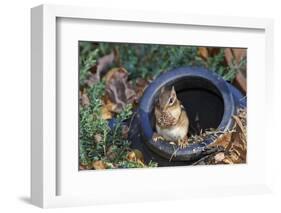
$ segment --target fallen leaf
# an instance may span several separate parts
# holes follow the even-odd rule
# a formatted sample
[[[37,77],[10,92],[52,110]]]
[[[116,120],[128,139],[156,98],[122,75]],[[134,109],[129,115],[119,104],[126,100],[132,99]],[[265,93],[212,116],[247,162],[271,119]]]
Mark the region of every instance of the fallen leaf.
[[[221,49],[222,48],[214,47],[209,47],[207,48],[208,50],[209,57],[213,57],[218,54],[220,53]]]
[[[136,156],[135,152],[132,151],[128,153],[127,158],[129,161],[136,161]]]
[[[144,157],[142,153],[142,152],[137,149],[136,149],[132,150],[132,151],[128,153],[127,158],[128,160],[133,161],[140,162],[144,163]]]
[[[118,155],[117,150],[117,146],[115,145],[111,145],[108,149],[106,153],[107,158],[111,161],[114,161]]]
[[[214,158],[216,162],[216,163],[221,162],[225,159],[225,154],[222,152],[217,153],[214,157]]]
[[[136,149],[133,150],[136,155],[137,161],[142,161],[140,162],[144,163],[144,158],[143,154],[140,150]]]
[[[111,119],[116,111],[116,109],[117,105],[111,101],[108,97],[109,96],[104,96],[103,99],[103,104],[101,108],[101,117],[106,120],[109,119]]]
[[[94,137],[96,143],[100,143],[102,140],[102,136],[99,134],[95,134]]]
[[[238,63],[240,63],[242,59],[246,57],[247,53],[247,50],[244,48],[232,48],[233,52]]]
[[[223,159],[223,163],[228,164],[234,164],[232,159],[228,158],[230,157],[226,157]]]
[[[146,89],[149,84],[149,81],[142,78],[138,78],[137,77],[136,82],[134,87],[135,95],[134,99],[135,103],[139,103],[139,101],[141,98],[143,94],[145,89]]]
[[[96,73],[101,77],[103,74],[102,72],[106,71],[106,70],[114,61],[115,55],[113,51],[111,53],[100,58],[98,60]]]
[[[112,169],[117,168],[115,164],[109,162],[105,162],[107,170],[108,169]]]
[[[84,91],[79,91],[79,95],[80,103],[81,106],[86,107],[90,105],[90,101],[88,96],[86,92],[83,90]]]
[[[91,71],[88,77],[85,81],[86,84],[90,87],[98,82],[99,82],[103,75],[107,72],[109,67],[113,64],[115,57],[115,55],[113,51],[111,53],[100,58],[98,60],[96,65],[92,67]]]
[[[205,47],[199,47],[198,50],[199,56],[205,60],[209,59],[208,58],[208,49]]]
[[[86,107],[90,105],[90,101],[87,95],[88,94],[83,93],[81,97],[81,105]]]
[[[214,143],[211,144],[210,147],[215,147],[215,146],[219,147],[223,147],[224,148],[228,147],[230,142],[231,142],[231,138],[232,134],[231,132],[225,132],[225,133],[219,136]]]
[[[247,148],[246,127],[246,121],[242,120],[245,118],[239,118],[242,117],[245,115],[246,111],[240,109],[240,111],[238,111],[238,115],[234,115],[233,118],[235,122],[235,131],[232,135],[231,143],[229,145],[226,149],[226,150],[229,154],[228,155],[228,159],[234,163],[245,163],[246,161]]]
[[[221,48],[209,47],[199,47],[198,50],[198,55],[203,59],[204,59],[206,62],[209,57],[213,57],[219,53]]]
[[[245,94],[246,94],[247,90],[247,82],[246,77],[242,74],[243,73],[239,71],[236,75],[233,83]]]
[[[239,117],[235,115],[233,115],[233,117],[235,121],[240,129],[240,130],[244,135],[245,137],[246,135],[246,134],[244,130],[244,127]]]
[[[233,64],[233,62],[237,63],[238,65],[245,56],[246,58],[246,49],[242,48],[225,48],[224,53],[225,51],[225,58],[227,62],[228,65]]]
[[[79,165],[79,170],[85,170],[87,168],[85,166],[81,165]]]
[[[106,169],[106,165],[103,161],[99,160],[98,161],[94,161],[92,164],[93,168],[96,170],[101,170]]]
[[[109,98],[112,103],[116,104],[115,112],[119,113],[128,104],[133,102],[134,100],[135,92],[132,88],[132,87],[128,82],[128,72],[123,68],[114,68],[107,72],[107,73],[104,77],[104,79],[106,83],[106,94]]]
[[[229,159],[232,160],[233,163],[245,163],[246,161],[246,156],[247,152],[246,141],[245,141],[243,133],[239,130],[233,134],[232,142],[228,148],[227,149],[229,154],[228,155]]]
[[[106,106],[103,106],[101,109],[101,118],[105,120],[108,120],[112,118],[113,117],[113,113],[111,111],[110,112]]]
[[[148,81],[142,78],[137,78],[136,81],[136,85],[142,87],[142,88],[148,85]]]
[[[225,48],[224,51],[224,56],[226,61],[228,65],[233,63],[234,57],[233,53],[231,48]]]
[[[88,170],[93,168],[94,167],[90,164],[80,164],[79,166],[79,170]]]

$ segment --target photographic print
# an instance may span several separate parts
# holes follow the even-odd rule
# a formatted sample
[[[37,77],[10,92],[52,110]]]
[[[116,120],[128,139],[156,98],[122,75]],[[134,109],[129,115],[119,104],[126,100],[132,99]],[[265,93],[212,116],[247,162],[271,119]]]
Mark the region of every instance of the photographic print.
[[[79,170],[96,170],[130,168],[148,168],[174,166],[186,166],[246,163],[247,151],[247,48],[219,47],[205,47],[161,44],[138,44],[85,41],[79,41],[79,157]]]

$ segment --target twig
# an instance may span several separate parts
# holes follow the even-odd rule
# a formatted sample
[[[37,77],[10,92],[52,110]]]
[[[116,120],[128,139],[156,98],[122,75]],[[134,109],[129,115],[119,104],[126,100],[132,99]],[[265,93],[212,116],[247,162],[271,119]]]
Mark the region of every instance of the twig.
[[[170,163],[172,159],[175,155],[176,157],[176,154],[179,149],[179,147],[176,149],[175,150],[171,156],[171,159],[170,157],[169,161]],[[173,147],[174,147],[174,146],[173,145]]]

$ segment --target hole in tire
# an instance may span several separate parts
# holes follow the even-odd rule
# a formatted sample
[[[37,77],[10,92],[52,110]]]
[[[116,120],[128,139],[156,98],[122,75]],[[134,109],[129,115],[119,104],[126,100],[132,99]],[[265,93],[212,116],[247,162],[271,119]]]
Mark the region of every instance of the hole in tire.
[[[211,82],[205,79],[196,77],[188,77],[170,83],[166,86],[175,86],[175,91],[176,89],[178,99],[179,99],[187,112],[189,119],[189,135],[199,134],[202,129],[203,133],[206,129],[217,128],[221,122],[223,117],[224,111],[224,104],[221,93],[218,90]],[[153,121],[153,127],[155,127],[155,123],[154,110],[153,113]]]

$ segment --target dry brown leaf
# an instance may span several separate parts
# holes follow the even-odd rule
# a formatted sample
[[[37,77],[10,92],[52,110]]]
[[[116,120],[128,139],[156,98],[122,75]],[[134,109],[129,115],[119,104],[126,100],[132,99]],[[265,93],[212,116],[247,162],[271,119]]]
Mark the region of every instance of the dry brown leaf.
[[[136,156],[135,152],[132,151],[128,153],[127,158],[129,161],[136,161]]]
[[[218,54],[220,53],[221,49],[222,48],[214,47],[209,47],[207,48],[208,50],[209,57],[213,57]]]
[[[227,156],[227,158],[226,156],[223,160],[223,163],[228,164],[233,164],[233,160],[231,159]]]
[[[216,162],[216,163],[221,162],[225,159],[225,154],[222,152],[217,153],[214,157],[214,158]]]
[[[144,158],[143,154],[140,150],[136,149],[133,150],[136,155],[137,161],[142,161],[140,162],[144,163]]]
[[[115,55],[113,51],[111,53],[100,58],[98,60],[96,65],[92,67],[91,71],[88,77],[85,81],[86,84],[91,87],[93,85],[100,81],[100,80],[104,74],[108,71],[107,69],[113,64],[115,57]]]
[[[111,101],[108,97],[109,96],[104,96],[103,99],[103,104],[101,110],[101,117],[106,120],[109,119],[111,119],[116,111],[116,109],[117,105],[112,102]]]
[[[132,150],[132,151],[128,153],[127,159],[131,161],[140,162],[144,163],[144,157],[142,153],[142,152],[137,149],[136,149]]]
[[[136,83],[134,87],[135,94],[136,94],[134,98],[135,103],[139,103],[139,99],[140,100],[142,96],[144,91],[148,85],[149,83],[149,81],[141,78],[137,78],[136,81]]]
[[[110,82],[112,78],[116,78],[114,76],[116,72],[120,73],[118,74],[123,76],[121,77],[125,77],[129,74],[128,73],[126,69],[117,67],[118,68],[113,68],[108,71],[104,77],[105,82],[108,83]]]
[[[128,77],[128,72],[123,68],[114,68],[107,72],[107,73],[104,77],[106,84],[106,94],[112,103],[116,104],[115,112],[119,112],[128,104],[134,102],[135,92],[132,88],[131,84],[127,81]]]
[[[239,71],[236,75],[234,81],[234,85],[236,85],[244,94],[245,95],[247,91],[247,80],[245,76],[243,75],[241,71]]]
[[[213,57],[219,53],[221,48],[209,47],[199,47],[198,50],[198,55],[203,59],[206,61],[208,58],[209,57]]]
[[[234,60],[234,56],[232,52],[232,49],[230,48],[225,48],[224,51],[224,56],[226,61],[228,65],[232,64],[233,60]]]
[[[96,73],[101,77],[103,73],[102,72],[106,71],[106,70],[114,61],[115,55],[113,51],[111,53],[102,57],[98,60]]]
[[[233,115],[233,117],[238,126],[244,135],[246,136],[246,134],[244,130],[244,127],[239,117],[235,115]]]
[[[244,48],[233,48],[233,52],[238,63],[240,63],[242,59],[246,57],[247,53],[247,50]]]
[[[106,169],[106,165],[103,161],[99,160],[97,161],[93,161],[92,165],[95,170],[101,170]]]
[[[235,115],[234,114],[233,118],[236,124],[235,125],[235,131],[232,135],[231,142],[227,148],[226,149],[228,153],[228,160],[231,161],[233,162],[231,163],[245,163],[246,161],[247,148],[246,135],[246,121],[243,121],[244,118],[242,119],[239,118],[245,116],[246,111],[240,110],[237,116]],[[244,126],[243,124],[244,122]]]
[[[228,146],[231,140],[232,133],[230,132],[225,132],[225,133],[219,136],[213,144],[211,144],[212,148],[214,146],[224,147],[223,148],[229,147]]]
[[[94,167],[90,164],[82,164],[82,162],[79,166],[79,170],[88,170],[93,168]]]
[[[136,85],[142,88],[143,88],[148,85],[149,82],[146,80],[142,78],[137,78],[136,81]]]
[[[204,58],[202,59],[207,60],[209,55],[208,53],[208,49],[205,47],[199,47],[198,50],[198,52],[201,58]]]
[[[117,146],[115,145],[111,145],[108,149],[106,153],[107,158],[111,161],[114,161],[118,155],[117,151],[116,153]]]
[[[85,170],[86,168],[86,167],[80,164],[79,166],[79,170]]]
[[[235,62],[235,63],[239,64],[241,60],[245,57],[246,57],[246,49],[240,48],[225,48],[225,58],[228,64],[232,64],[234,60]]]
[[[105,120],[108,120],[112,118],[113,117],[113,113],[111,111],[110,112],[106,106],[103,106],[101,109],[101,118]]]
[[[102,137],[101,134],[95,134],[94,137],[96,143],[100,143],[102,141]]]
[[[107,162],[105,162],[107,170],[108,169],[114,169],[118,167],[113,163]]]
[[[242,132],[237,127],[238,131],[233,134],[232,142],[228,148],[227,148],[229,155],[228,153],[229,158],[234,162],[232,163],[242,163],[246,162],[246,156],[247,152],[246,141],[244,141],[244,136]]]
[[[90,105],[90,101],[88,95],[85,93],[80,91],[80,102],[81,106],[86,107]]]

